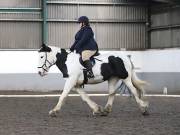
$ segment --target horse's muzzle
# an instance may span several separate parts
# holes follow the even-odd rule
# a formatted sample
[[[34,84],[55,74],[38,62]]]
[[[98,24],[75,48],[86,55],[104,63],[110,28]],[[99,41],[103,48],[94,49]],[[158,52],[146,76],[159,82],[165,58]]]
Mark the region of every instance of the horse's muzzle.
[[[41,73],[43,72],[38,71],[38,73],[41,77],[45,76]]]

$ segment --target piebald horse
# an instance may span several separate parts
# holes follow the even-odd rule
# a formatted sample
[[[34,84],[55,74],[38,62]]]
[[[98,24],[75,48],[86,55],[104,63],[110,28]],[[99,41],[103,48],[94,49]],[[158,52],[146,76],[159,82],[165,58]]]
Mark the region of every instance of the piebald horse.
[[[69,93],[72,89],[76,90],[79,95],[81,96],[82,100],[86,102],[92,110],[93,114],[106,115],[112,111],[112,107],[114,99],[116,92],[115,87],[118,81],[120,80],[128,87],[135,99],[143,115],[148,115],[148,102],[143,100],[142,96],[144,92],[143,86],[147,83],[141,80],[137,77],[135,72],[131,60],[127,56],[122,53],[110,53],[102,54],[98,56],[95,56],[95,61],[94,65],[92,69],[95,77],[90,79],[85,78],[84,71],[84,67],[79,63],[80,55],[75,52],[68,52],[64,49],[59,49],[61,48],[50,46],[46,46],[44,43],[39,50],[39,61],[38,72],[40,76],[45,76],[53,65],[56,65],[62,73],[64,78],[66,80],[62,94],[59,98],[57,105],[53,109],[49,111],[49,116],[57,116],[57,112],[59,112],[65,100]],[[104,108],[92,101],[86,93],[81,87],[84,83],[84,78],[87,84],[95,84],[103,82],[108,80],[108,86],[109,94],[107,103]]]

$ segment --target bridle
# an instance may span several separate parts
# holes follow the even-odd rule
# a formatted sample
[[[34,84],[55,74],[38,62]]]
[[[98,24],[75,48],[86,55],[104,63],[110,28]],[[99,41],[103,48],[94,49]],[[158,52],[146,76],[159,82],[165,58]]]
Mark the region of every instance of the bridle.
[[[45,61],[43,65],[41,67],[37,67],[37,68],[41,68],[45,71],[48,72],[48,71],[47,68],[48,70],[51,66],[55,65],[56,61],[55,63],[48,62],[50,61],[47,59],[47,52],[45,52]],[[49,65],[50,66],[47,66],[47,62]]]

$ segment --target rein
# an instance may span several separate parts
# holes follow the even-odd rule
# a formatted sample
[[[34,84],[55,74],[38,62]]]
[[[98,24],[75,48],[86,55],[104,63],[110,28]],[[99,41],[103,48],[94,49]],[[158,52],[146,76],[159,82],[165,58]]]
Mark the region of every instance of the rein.
[[[103,61],[99,59],[94,57],[95,60],[102,62]]]
[[[47,72],[48,72],[47,69],[48,69],[52,66],[55,65],[56,62],[52,64],[53,63],[49,62],[49,60],[47,58],[47,52],[45,53],[46,55],[45,54],[46,58],[45,56],[45,62],[44,63],[41,67],[37,67],[37,68],[41,68]],[[47,66],[47,62],[49,65],[50,66]]]

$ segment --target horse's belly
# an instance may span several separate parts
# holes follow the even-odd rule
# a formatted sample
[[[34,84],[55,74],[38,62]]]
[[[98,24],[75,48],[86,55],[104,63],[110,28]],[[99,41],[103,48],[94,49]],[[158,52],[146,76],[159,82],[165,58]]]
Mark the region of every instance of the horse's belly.
[[[101,76],[97,77],[91,79],[88,79],[87,85],[88,84],[95,84],[99,83],[104,82],[103,77]],[[77,82],[78,85],[79,83],[79,85],[83,83],[84,79],[85,78],[79,78]]]

